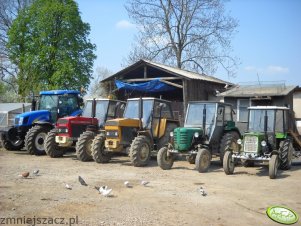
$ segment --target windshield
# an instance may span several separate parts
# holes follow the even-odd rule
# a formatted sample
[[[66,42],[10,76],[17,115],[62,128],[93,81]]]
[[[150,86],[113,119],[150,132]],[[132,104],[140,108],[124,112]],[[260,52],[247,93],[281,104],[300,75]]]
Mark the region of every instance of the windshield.
[[[139,118],[139,100],[129,100],[127,103],[126,108],[124,114],[124,118],[128,118],[137,119]],[[151,120],[151,115],[153,107],[153,100],[142,100],[143,104],[143,114],[142,118],[143,126],[146,127],[148,126]]]
[[[186,116],[185,125],[183,126],[188,127],[202,127],[203,121],[203,114],[205,108],[206,110],[206,128],[214,124],[216,108],[216,104],[193,103],[190,103],[188,107]]]
[[[86,101],[85,107],[84,107],[82,115],[84,117],[91,117],[92,115],[92,100],[87,100],[89,101]]]
[[[96,101],[96,117],[99,121],[99,125],[102,126],[104,123],[106,119],[106,117],[108,106],[109,101],[99,100],[101,101]]]
[[[264,117],[266,113],[267,115],[267,132],[273,132],[274,130],[274,116],[275,118],[274,110],[267,110],[261,109],[263,110],[257,109],[252,109],[250,110],[249,111],[249,116],[248,131],[253,132],[264,132]]]
[[[50,111],[52,109],[56,110],[57,109],[58,101],[58,96],[56,95],[43,95],[40,97],[39,106],[39,110],[48,110]]]

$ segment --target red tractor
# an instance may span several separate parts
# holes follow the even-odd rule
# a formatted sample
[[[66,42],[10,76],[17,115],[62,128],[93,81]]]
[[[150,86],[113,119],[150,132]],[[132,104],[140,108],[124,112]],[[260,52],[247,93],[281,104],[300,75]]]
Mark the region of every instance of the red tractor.
[[[103,127],[106,120],[111,119],[118,117],[122,115],[125,103],[121,101],[117,100],[105,99],[88,99],[82,114],[82,116],[71,116],[58,119],[54,129],[53,129],[48,133],[44,143],[46,154],[53,158],[63,156],[65,151],[71,148],[74,149],[77,141],[81,134],[85,131],[92,131],[97,130]]]

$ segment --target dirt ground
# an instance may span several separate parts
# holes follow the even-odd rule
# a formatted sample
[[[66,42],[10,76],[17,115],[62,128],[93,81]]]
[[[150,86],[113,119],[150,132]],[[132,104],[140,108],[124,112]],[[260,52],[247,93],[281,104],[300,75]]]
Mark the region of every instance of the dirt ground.
[[[1,224],[6,223],[10,225],[21,225],[20,222],[12,222],[15,218],[39,219],[41,224],[48,222],[54,225],[74,223],[74,225],[209,225],[221,226],[230,225],[279,225],[268,218],[265,212],[267,207],[274,205],[282,205],[291,208],[301,216],[301,161],[295,161],[291,170],[281,172],[279,178],[274,180],[268,179],[268,167],[258,165],[252,168],[236,167],[234,175],[226,176],[217,159],[212,161],[212,165],[209,172],[201,174],[196,171],[192,165],[185,161],[177,161],[171,170],[163,171],[158,166],[154,158],[149,166],[141,168],[132,167],[126,156],[117,157],[107,164],[98,164],[94,162],[81,162],[76,160],[75,153],[68,153],[64,158],[52,159],[47,156],[32,156],[23,151],[17,152],[10,152],[0,149],[0,210]],[[94,187],[105,185],[113,189],[111,198],[102,196]],[[27,179],[19,178],[19,173],[29,171],[30,175]],[[79,174],[87,182],[88,186],[82,186],[78,181]],[[201,185],[209,195],[203,197],[198,189]],[[146,180],[150,182],[147,187],[140,184],[141,180]],[[129,181],[132,187],[128,188],[124,186],[124,181]],[[38,177],[31,173],[36,169],[40,169]],[[65,189],[65,183],[72,185],[72,190]],[[29,225],[34,225],[34,222],[27,221]],[[64,222],[57,220],[64,217]]]

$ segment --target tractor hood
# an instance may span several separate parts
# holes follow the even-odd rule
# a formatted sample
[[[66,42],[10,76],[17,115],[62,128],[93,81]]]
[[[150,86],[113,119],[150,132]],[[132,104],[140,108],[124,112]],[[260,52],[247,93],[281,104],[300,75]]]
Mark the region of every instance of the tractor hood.
[[[36,111],[27,112],[17,115],[15,118],[15,126],[29,126],[38,121],[51,121],[51,115],[49,111],[45,110],[38,110]]]
[[[174,146],[176,150],[181,151],[186,151],[190,149],[192,144],[192,141],[195,135],[195,133],[198,133],[198,138],[202,137],[203,136],[203,132],[201,128],[185,127],[179,127],[174,130]],[[196,136],[195,138],[197,139]]]
[[[114,126],[131,127],[139,127],[140,121],[139,119],[122,118],[115,118],[117,119],[108,120],[105,124],[105,126]]]
[[[67,117],[61,118],[57,120],[56,126],[65,126],[69,124],[86,125],[91,125],[89,124],[98,125],[98,119],[96,118],[87,117],[77,116],[69,116]]]

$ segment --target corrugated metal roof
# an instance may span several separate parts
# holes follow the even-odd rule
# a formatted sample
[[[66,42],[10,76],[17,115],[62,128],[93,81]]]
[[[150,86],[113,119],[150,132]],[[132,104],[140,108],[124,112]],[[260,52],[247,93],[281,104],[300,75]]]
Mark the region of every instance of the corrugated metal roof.
[[[296,88],[298,87],[296,86],[275,85],[256,85],[258,86],[252,85],[244,85],[242,86],[237,86],[229,90],[219,94],[216,96],[233,97],[245,97],[266,96],[284,96],[288,94]]]
[[[25,107],[27,107],[31,105],[30,103],[5,103],[0,103],[0,112],[4,113],[7,112],[13,111],[18,109],[22,109],[22,105],[24,104]]]
[[[110,76],[109,77],[102,80],[103,81],[109,80],[113,78],[126,73],[130,73],[131,69],[139,67],[141,65],[145,65],[153,67],[170,73],[174,75],[182,78],[191,79],[201,80],[206,81],[223,84],[228,84],[233,85],[232,83],[219,79],[215,77],[206,75],[204,74],[200,74],[186,70],[181,69],[154,62],[147,60],[142,59],[134,64]]]

